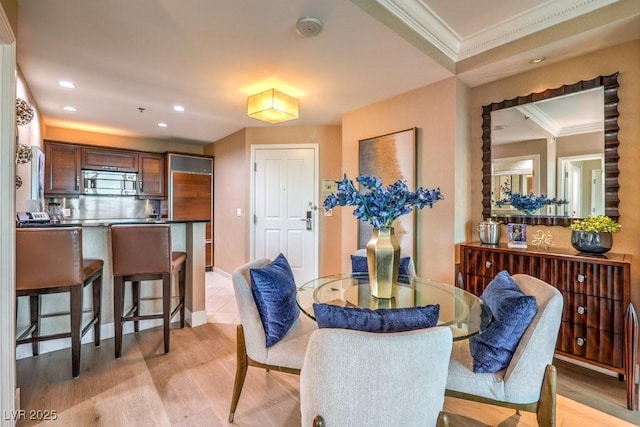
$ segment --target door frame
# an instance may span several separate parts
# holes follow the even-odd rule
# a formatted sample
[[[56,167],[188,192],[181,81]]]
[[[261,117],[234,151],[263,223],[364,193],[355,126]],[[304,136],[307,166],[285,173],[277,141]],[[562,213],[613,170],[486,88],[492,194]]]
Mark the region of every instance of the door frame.
[[[16,408],[15,314],[16,305],[15,286],[15,148],[16,128],[15,109],[17,80],[16,73],[16,39],[4,9],[0,5],[0,202],[0,237],[3,243],[0,253],[0,338],[4,344],[0,348],[0,375],[2,382],[0,389],[0,407],[3,414],[11,414]],[[2,416],[1,426],[13,426],[16,420],[10,416]]]
[[[249,166],[250,188],[249,213],[247,220],[249,228],[249,258],[252,262],[255,258],[255,229],[253,220],[255,213],[255,174],[254,165],[256,161],[256,150],[279,150],[312,149],[314,156],[314,186],[313,203],[315,207],[319,207],[319,144],[315,143],[299,144],[251,144],[251,153]],[[313,215],[313,219],[315,226],[313,230],[314,236],[314,245],[313,250],[314,266],[313,277],[318,277],[319,265],[319,214],[320,208],[312,209]]]

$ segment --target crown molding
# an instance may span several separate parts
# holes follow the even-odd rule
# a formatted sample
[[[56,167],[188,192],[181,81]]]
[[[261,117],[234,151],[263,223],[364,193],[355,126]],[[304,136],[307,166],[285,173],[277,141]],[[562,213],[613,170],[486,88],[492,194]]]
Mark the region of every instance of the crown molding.
[[[548,1],[535,8],[524,11],[520,14],[491,26],[463,39],[426,4],[429,0],[375,0],[381,5],[421,36],[439,49],[447,56],[456,62],[473,56],[585,14],[617,2],[620,0],[560,0]]]

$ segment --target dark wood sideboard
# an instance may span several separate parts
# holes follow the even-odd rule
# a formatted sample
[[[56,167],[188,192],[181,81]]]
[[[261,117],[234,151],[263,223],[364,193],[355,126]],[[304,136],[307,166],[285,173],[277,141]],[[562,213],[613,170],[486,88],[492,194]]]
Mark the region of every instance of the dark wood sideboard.
[[[635,395],[635,384],[636,352],[638,337],[638,322],[635,310],[630,301],[630,273],[631,259],[630,255],[610,253],[590,256],[571,249],[550,248],[546,250],[508,248],[506,244],[488,245],[477,243],[469,243],[460,245],[460,269],[463,279],[458,285],[476,295],[481,295],[487,285],[499,271],[506,270],[511,274],[527,274],[538,278],[558,288],[564,297],[563,317],[556,345],[557,354],[618,373],[620,379],[624,375],[626,379],[628,409],[634,409]]]

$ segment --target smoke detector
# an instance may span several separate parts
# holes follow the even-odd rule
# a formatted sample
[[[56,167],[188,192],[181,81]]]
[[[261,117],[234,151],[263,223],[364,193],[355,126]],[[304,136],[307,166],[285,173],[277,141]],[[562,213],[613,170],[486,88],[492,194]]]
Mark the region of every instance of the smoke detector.
[[[296,27],[298,34],[304,37],[310,37],[315,36],[321,32],[323,24],[321,20],[317,18],[307,16],[299,19],[296,23]]]

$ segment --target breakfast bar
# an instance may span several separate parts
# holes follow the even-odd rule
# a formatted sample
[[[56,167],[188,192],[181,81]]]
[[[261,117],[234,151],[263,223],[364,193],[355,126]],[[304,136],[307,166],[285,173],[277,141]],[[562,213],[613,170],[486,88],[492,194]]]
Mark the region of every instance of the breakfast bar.
[[[104,261],[102,300],[102,338],[110,338],[114,336],[113,321],[113,281],[111,251],[110,226],[114,224],[170,224],[172,251],[187,252],[186,269],[186,290],[185,301],[187,322],[192,328],[206,323],[205,296],[205,220],[193,220],[167,221],[160,219],[105,219],[77,220],[73,219],[53,224],[22,224],[22,227],[82,227],[83,258],[100,259]],[[46,333],[68,330],[68,318],[55,315],[69,311],[69,301],[65,294],[42,295],[42,328]],[[140,295],[148,305],[146,309],[161,311],[161,300],[150,299],[159,295],[161,290],[159,285],[141,287],[148,292]],[[17,327],[19,332],[30,324],[28,304],[18,301]],[[68,347],[68,340],[57,340],[43,343],[40,352],[45,352]],[[22,345],[17,347],[17,358],[32,356],[30,346]],[[140,328],[145,329],[161,325],[161,319],[140,322]],[[86,289],[82,300],[91,301],[90,289]],[[93,335],[90,331],[83,340],[84,343],[93,341]],[[126,292],[125,305],[130,304],[130,295]],[[133,326],[129,324],[124,333],[133,332]],[[88,311],[83,317],[90,316]]]

